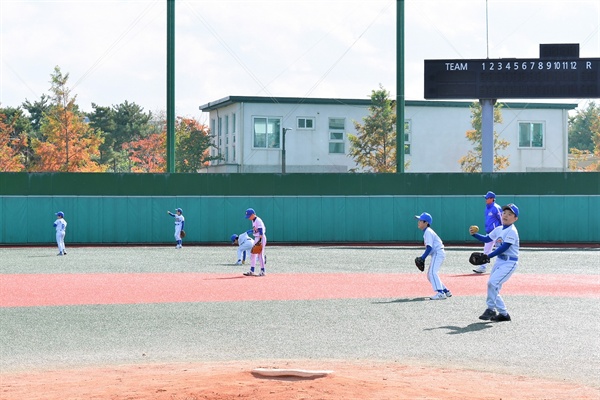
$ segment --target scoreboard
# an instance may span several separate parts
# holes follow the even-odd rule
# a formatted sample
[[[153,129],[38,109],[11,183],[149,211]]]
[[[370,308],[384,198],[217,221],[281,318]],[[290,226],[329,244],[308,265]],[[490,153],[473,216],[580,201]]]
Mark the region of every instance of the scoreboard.
[[[600,98],[600,58],[561,58],[513,59],[429,60],[425,60],[424,79],[425,90],[424,99],[497,99],[501,98],[516,99],[557,98],[555,99]]]

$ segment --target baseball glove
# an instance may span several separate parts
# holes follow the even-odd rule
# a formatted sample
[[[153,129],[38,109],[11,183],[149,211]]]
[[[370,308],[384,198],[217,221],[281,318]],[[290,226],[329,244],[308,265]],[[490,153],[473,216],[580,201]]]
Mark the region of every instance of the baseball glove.
[[[481,265],[486,264],[490,262],[490,258],[487,254],[479,252],[474,252],[470,255],[469,259],[469,262],[473,265]]]
[[[415,264],[416,266],[421,272],[424,271],[425,267],[425,260],[421,257],[416,257],[415,260]]]
[[[252,247],[251,252],[253,254],[259,254],[261,253],[263,248],[262,244],[257,244]]]
[[[186,237],[186,232],[183,230],[180,231],[180,236],[182,239]]]

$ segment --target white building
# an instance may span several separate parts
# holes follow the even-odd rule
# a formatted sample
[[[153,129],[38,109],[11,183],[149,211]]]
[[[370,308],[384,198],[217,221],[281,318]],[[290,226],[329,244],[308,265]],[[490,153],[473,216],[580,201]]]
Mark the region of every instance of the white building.
[[[316,173],[347,172],[357,165],[348,155],[350,143],[347,134],[356,134],[353,121],[361,123],[369,113],[370,99],[303,98],[230,96],[201,106],[200,110],[210,114],[210,130],[215,136],[215,147],[211,155],[220,154],[224,160],[210,163],[207,173],[277,173],[285,169],[285,173]],[[500,155],[508,156],[510,165],[504,172],[568,171],[568,111],[576,108],[577,104],[533,103],[502,103],[503,124],[494,124],[494,131],[511,144]],[[451,101],[405,101],[405,142],[407,146],[405,161],[410,163],[405,172],[418,173],[461,172],[459,159],[472,149],[472,145],[466,138],[466,131],[472,130],[470,106],[473,102]]]

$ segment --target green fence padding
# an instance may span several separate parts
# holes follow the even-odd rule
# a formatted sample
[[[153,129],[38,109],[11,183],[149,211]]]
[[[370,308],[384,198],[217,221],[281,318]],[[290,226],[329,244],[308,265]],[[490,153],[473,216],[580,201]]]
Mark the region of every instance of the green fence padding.
[[[67,244],[142,244],[167,243],[174,242],[174,220],[166,213],[182,207],[186,219],[187,243],[228,243],[231,234],[244,232],[252,227],[244,215],[247,208],[252,207],[266,223],[268,242],[291,243],[385,242],[422,243],[422,232],[418,230],[414,216],[426,211],[433,215],[432,227],[446,243],[479,244],[468,235],[468,226],[474,224],[483,226],[485,204],[482,195],[472,196],[179,196],[0,196],[1,216],[0,244],[54,244],[55,231],[52,226],[57,211],[63,211],[68,224],[66,240]],[[594,196],[498,196],[498,203],[503,204],[514,202],[519,206],[521,214],[517,224],[523,243],[600,243],[600,233],[597,212],[600,207],[600,195]]]
[[[493,189],[497,194],[530,195],[600,195],[600,173],[574,173],[501,173],[467,174],[460,173],[444,174],[271,174],[117,174],[95,173],[0,173],[0,195],[57,195],[140,196],[192,196],[215,195],[221,196],[304,195],[326,196],[395,195],[445,196],[454,195],[478,195]]]
[[[86,244],[163,243],[173,242],[173,220],[165,211],[181,207],[186,218],[187,242],[205,243],[226,242],[232,234],[244,232],[252,226],[244,217],[245,208],[254,207],[266,224],[269,241],[294,243],[361,242],[422,242],[422,234],[416,227],[414,215],[427,211],[433,215],[433,227],[445,242],[473,243],[465,228],[472,224],[483,225],[484,195],[488,190],[496,191],[498,204],[514,202],[522,209],[517,225],[523,242],[550,243],[599,243],[600,173],[386,174],[132,174],[54,173],[40,174],[18,173],[0,173],[0,244],[45,244],[54,242],[54,213],[62,210],[68,223],[66,242]]]

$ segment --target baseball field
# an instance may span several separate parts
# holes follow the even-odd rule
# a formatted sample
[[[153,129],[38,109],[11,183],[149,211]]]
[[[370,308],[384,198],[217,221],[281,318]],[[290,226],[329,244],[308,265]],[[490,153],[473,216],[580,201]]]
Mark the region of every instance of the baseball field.
[[[68,255],[59,257],[54,247],[0,247],[0,399],[163,399],[167,400],[230,399],[600,399],[600,248],[521,248],[518,269],[501,291],[513,321],[494,323],[477,319],[485,309],[487,274],[475,274],[467,260],[471,251],[480,251],[482,247],[446,247],[447,255],[440,277],[453,294],[449,300],[431,301],[432,290],[425,274],[418,271],[412,260],[423,252],[423,246],[267,246],[266,277],[243,277],[248,265],[235,266],[236,252],[233,246],[188,246],[178,251],[173,246],[135,247],[68,247]],[[262,377],[252,373],[254,368],[274,368],[334,371],[320,378]]]

